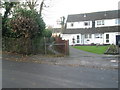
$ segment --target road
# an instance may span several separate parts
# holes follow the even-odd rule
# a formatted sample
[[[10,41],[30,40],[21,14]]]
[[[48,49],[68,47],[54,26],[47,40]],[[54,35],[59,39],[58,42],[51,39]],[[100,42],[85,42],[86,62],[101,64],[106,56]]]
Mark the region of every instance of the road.
[[[9,59],[21,60],[21,56],[13,54],[3,55],[2,66],[2,84],[3,88],[117,88],[118,86],[118,62],[111,62],[111,60],[115,60],[118,61],[118,57],[117,56],[109,55],[100,55],[87,52],[75,49],[71,47],[70,48],[70,56],[66,57],[43,57],[39,55],[35,55],[27,57],[25,60],[30,60],[27,62],[17,62],[13,60],[11,62]],[[35,62],[31,62],[30,61],[34,60],[35,60]],[[39,62],[40,60],[40,63],[35,63],[38,62]]]
[[[55,65],[41,64],[26,62],[28,63],[23,62],[19,62],[3,60],[2,64],[3,68],[2,75],[3,76],[2,79],[3,80],[2,82],[3,88],[117,88],[118,86],[118,70],[116,69],[103,69],[97,68],[79,67],[75,67],[65,66]]]

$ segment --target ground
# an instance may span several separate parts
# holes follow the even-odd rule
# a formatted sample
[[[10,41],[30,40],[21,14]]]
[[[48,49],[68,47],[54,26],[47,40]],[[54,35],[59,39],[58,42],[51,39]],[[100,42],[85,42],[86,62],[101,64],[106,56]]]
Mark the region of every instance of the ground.
[[[3,80],[2,84],[4,88],[50,88],[117,88],[118,86],[118,56],[110,55],[100,55],[87,52],[75,49],[71,47],[70,48],[70,56],[64,57],[47,57],[39,55],[37,55],[22,57],[20,55],[10,54],[4,54],[2,63],[3,67],[2,70]],[[111,61],[115,60],[114,61],[114,62]]]

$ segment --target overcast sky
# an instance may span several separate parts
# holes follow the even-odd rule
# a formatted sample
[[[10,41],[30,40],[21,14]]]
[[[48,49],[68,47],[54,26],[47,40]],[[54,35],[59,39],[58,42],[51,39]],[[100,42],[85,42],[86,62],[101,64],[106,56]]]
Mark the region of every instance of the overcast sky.
[[[49,8],[45,8],[45,10],[43,12],[44,21],[45,21],[47,25],[50,25],[54,27],[58,27],[56,25],[57,21],[60,17],[65,16],[67,19],[67,15],[70,14],[74,14],[87,13],[101,11],[113,10],[117,10],[118,8],[118,3],[120,0],[49,0],[50,1],[49,2],[49,3],[45,4],[50,6]],[[47,2],[48,0],[46,0]]]

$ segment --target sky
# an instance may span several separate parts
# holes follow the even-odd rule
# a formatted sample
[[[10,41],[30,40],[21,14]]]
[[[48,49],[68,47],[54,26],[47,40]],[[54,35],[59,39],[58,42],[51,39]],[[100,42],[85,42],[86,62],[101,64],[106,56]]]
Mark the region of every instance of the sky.
[[[118,3],[120,0],[44,0],[45,1],[45,5],[49,8],[44,8],[43,13],[42,11],[42,16],[46,24],[46,26],[51,26],[55,28],[59,28],[60,26],[60,25],[56,23],[59,21],[60,21],[60,17],[65,16],[66,20],[68,18],[66,17],[70,14],[77,14],[86,13],[97,12],[102,11],[113,10],[117,10],[118,8]],[[42,0],[38,0],[39,5]],[[9,0],[12,1],[18,1],[16,0]],[[22,1],[27,1],[25,0],[19,0]],[[37,9],[39,10],[39,6]]]
[[[67,16],[70,14],[75,14],[88,13],[102,11],[113,10],[117,10],[118,8],[118,3],[120,0],[46,0],[46,5],[50,7],[46,8],[45,7],[42,13],[43,17],[43,18],[47,26],[51,26],[55,28],[55,27],[59,27],[61,25],[57,25],[57,21],[61,20],[60,19],[60,17],[65,16],[67,20]]]

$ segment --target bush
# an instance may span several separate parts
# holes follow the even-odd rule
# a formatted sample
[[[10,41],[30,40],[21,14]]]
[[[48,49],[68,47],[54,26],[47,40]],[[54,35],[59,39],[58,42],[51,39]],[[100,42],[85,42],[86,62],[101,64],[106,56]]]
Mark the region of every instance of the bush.
[[[11,36],[12,38],[12,36],[16,38],[22,37],[29,38],[33,38],[37,35],[41,36],[43,31],[45,28],[45,24],[41,17],[40,16],[37,12],[33,10],[30,10],[22,9],[21,8],[17,10],[13,16],[8,22],[7,25],[9,26],[7,27],[11,32],[10,31]]]

